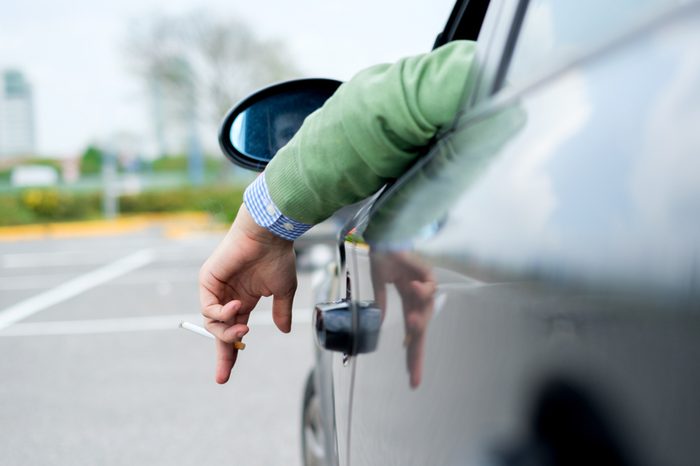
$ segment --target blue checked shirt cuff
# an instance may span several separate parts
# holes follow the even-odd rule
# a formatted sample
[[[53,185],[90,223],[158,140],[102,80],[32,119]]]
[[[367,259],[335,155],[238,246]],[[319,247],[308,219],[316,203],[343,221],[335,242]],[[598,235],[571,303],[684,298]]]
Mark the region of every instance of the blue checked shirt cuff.
[[[293,241],[312,227],[312,225],[299,222],[292,219],[282,214],[274,203],[271,198],[265,180],[264,173],[259,175],[253,183],[248,186],[244,193],[244,203],[255,222],[260,226],[285,239]]]

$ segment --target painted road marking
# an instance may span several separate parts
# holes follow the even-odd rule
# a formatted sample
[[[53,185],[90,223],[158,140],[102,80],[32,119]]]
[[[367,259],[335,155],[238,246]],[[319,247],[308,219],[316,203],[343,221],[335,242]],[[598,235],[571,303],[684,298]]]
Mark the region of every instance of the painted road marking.
[[[67,282],[0,311],[0,330],[4,329],[17,322],[54,305],[76,296],[84,292],[152,262],[155,256],[152,250],[144,249]]]
[[[163,267],[161,268],[148,268],[135,273],[116,278],[111,285],[146,285],[153,286],[154,283],[164,282],[189,282],[193,284],[197,284],[198,270],[194,269],[190,270],[183,270],[183,267]],[[58,284],[71,278],[72,274],[48,274],[46,275],[31,275],[12,277],[4,276],[0,277],[0,291],[4,290],[9,291],[16,291],[38,289],[46,289],[47,283]],[[159,262],[161,261],[161,257],[159,253]]]
[[[177,330],[181,321],[192,321],[197,322],[201,321],[201,314],[181,314],[173,315],[107,319],[19,323],[0,331],[0,336],[45,336],[92,334],[127,332],[165,330]],[[253,326],[274,325],[271,311],[252,311],[248,325]],[[310,323],[312,314],[309,309],[294,309],[293,314],[293,324]]]
[[[110,244],[104,249],[97,251],[72,251],[29,253],[15,253],[0,255],[0,268],[9,269],[16,269],[35,268],[46,269],[50,267],[69,267],[86,266],[99,264],[111,259],[118,258],[135,249],[115,248]],[[190,247],[185,251],[180,247],[159,248],[159,262],[180,262],[184,260],[200,261],[210,253],[213,246],[209,244],[198,246],[201,250],[194,249]]]
[[[46,275],[8,276],[4,276],[0,277],[0,290],[12,291],[38,289],[47,289],[47,284],[52,283],[57,285],[70,279],[75,274],[46,274]]]
[[[0,264],[4,268],[8,269],[27,268],[36,268],[57,267],[92,265],[103,263],[106,259],[110,259],[123,256],[127,251],[119,251],[112,248],[108,250],[82,251],[63,251],[32,253],[11,253],[0,256]]]

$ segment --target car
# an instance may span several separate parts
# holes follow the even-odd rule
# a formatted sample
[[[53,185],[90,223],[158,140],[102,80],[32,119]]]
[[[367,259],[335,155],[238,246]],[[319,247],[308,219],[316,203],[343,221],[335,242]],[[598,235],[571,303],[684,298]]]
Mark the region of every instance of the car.
[[[343,225],[332,251],[316,264],[314,325],[316,360],[303,395],[302,448],[305,465],[692,465],[700,458],[700,175],[700,54],[700,1],[563,2],[552,0],[459,0],[434,46],[463,38],[477,41],[477,73],[465,85],[465,103],[456,121],[404,175],[357,208],[354,216]],[[296,92],[318,92],[317,108],[338,84],[311,80],[281,84],[234,108],[225,119],[220,136],[225,154],[237,163],[261,170],[275,151],[254,158],[234,142],[243,129],[239,115],[264,99],[283,99]]]

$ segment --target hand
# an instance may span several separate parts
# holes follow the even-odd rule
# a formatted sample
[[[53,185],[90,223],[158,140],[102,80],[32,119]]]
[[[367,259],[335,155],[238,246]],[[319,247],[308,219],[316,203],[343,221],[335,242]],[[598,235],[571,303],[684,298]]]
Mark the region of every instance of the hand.
[[[199,290],[201,311],[205,319],[205,326],[216,338],[217,365],[216,370],[216,382],[222,384],[227,382],[239,352],[233,348],[233,342],[238,341],[249,331],[247,324],[249,315],[262,296],[273,296],[273,320],[281,331],[287,333],[291,330],[292,306],[294,294],[297,286],[293,242],[281,238],[255,223],[243,204],[227,235],[201,268],[199,276]]]
[[[409,375],[409,383],[412,388],[417,388],[421,382],[427,330],[434,311],[434,298],[437,286],[430,267],[424,264],[416,257],[407,252],[391,252],[370,254],[372,278],[375,300],[381,309],[383,318],[387,305],[386,284],[393,283],[397,290],[402,302],[405,331],[404,345],[406,349],[406,364]]]

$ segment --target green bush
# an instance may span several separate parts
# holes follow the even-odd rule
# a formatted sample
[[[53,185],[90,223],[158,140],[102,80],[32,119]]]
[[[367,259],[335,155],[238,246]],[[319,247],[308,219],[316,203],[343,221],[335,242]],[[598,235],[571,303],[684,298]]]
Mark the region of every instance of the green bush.
[[[188,161],[186,155],[166,155],[156,159],[151,162],[151,170],[155,173],[171,173],[175,172],[180,173],[185,173],[188,169]],[[225,163],[228,163],[223,156],[214,157],[210,156],[204,156],[204,168],[206,173],[213,174],[220,172]]]
[[[101,172],[103,160],[103,154],[101,150],[95,146],[89,145],[82,155],[80,161],[80,173],[84,175],[97,174]]]
[[[11,225],[87,219],[100,217],[101,212],[101,195],[97,193],[74,193],[52,189],[29,189],[0,195],[0,225]]]
[[[72,192],[54,189],[28,189],[15,192],[0,194],[0,226],[91,219],[100,218],[102,214],[102,192]],[[124,195],[119,198],[119,209],[121,214],[131,214],[196,211],[209,213],[220,221],[231,221],[237,212],[242,200],[243,189],[239,187],[196,188],[185,187],[159,191],[149,191],[134,195]]]
[[[207,212],[219,219],[229,221],[234,217],[242,201],[243,189],[238,187],[202,188],[187,187],[169,190],[144,192],[136,195],[127,195],[119,198],[120,212],[125,214],[132,213],[162,212],[193,211]]]
[[[151,164],[152,171],[156,173],[163,172],[185,172],[187,169],[187,160],[185,156],[181,155],[164,155],[152,161]]]
[[[36,221],[35,216],[31,211],[22,207],[21,201],[18,195],[1,194],[0,197],[0,226],[24,224],[32,223]]]

